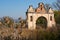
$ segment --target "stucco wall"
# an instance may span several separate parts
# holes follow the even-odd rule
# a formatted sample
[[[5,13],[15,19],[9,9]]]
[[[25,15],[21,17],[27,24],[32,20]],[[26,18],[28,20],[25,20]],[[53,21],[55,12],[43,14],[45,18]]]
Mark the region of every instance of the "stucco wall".
[[[54,16],[54,14],[42,13],[28,13],[28,21],[27,19],[28,23],[28,28],[31,29],[35,29],[36,27],[36,20],[40,17],[42,16],[46,18],[47,20],[47,27],[52,27],[52,25],[55,25]],[[29,17],[32,16],[33,17],[33,21],[30,21],[31,18]],[[50,20],[50,16],[52,16],[52,21]]]

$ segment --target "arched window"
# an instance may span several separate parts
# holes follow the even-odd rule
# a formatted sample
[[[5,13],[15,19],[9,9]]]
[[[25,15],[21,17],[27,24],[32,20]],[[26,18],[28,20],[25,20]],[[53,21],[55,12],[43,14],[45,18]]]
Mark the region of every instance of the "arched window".
[[[33,21],[33,17],[31,15],[30,17],[30,21]]]
[[[50,20],[52,21],[52,16],[50,16]]]
[[[41,9],[42,11],[42,5],[40,5]]]
[[[41,9],[42,11],[42,8]]]

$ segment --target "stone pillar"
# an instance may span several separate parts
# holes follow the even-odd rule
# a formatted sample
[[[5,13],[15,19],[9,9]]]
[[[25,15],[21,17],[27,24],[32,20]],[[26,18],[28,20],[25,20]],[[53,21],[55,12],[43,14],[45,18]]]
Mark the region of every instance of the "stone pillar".
[[[54,14],[49,14],[48,21],[47,27],[51,27],[55,26]],[[52,21],[51,18],[50,17],[52,17]]]

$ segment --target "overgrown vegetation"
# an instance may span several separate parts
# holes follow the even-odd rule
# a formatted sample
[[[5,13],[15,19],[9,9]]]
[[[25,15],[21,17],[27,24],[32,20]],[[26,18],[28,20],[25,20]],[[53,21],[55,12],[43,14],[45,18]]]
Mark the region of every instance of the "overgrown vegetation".
[[[55,26],[57,27],[47,28],[48,29],[41,28],[33,30],[30,30],[26,28],[26,20],[22,20],[20,17],[19,22],[15,23],[14,21],[15,20],[10,17],[4,17],[0,19],[0,40],[60,40],[60,16],[60,11],[54,11],[55,15],[55,20],[58,25],[59,23],[59,25]],[[37,23],[38,23],[38,22],[37,21]]]
[[[24,29],[22,29],[18,28],[20,29],[16,28],[18,29],[14,28],[13,29],[9,28],[0,28],[0,40],[60,40],[60,32],[57,28],[53,27],[54,28],[50,28],[44,29],[43,28],[32,30]]]
[[[60,24],[60,11],[54,11],[55,15],[55,20],[57,24]]]

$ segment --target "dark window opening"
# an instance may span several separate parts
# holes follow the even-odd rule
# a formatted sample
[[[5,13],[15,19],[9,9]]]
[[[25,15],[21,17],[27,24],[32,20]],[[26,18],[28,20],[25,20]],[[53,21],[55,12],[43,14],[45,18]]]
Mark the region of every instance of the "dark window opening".
[[[50,20],[52,21],[52,16],[50,16]]]
[[[33,17],[31,15],[30,17],[30,21],[33,21]]]
[[[42,11],[42,8],[41,9]]]
[[[42,5],[40,5],[41,9],[42,11]]]

